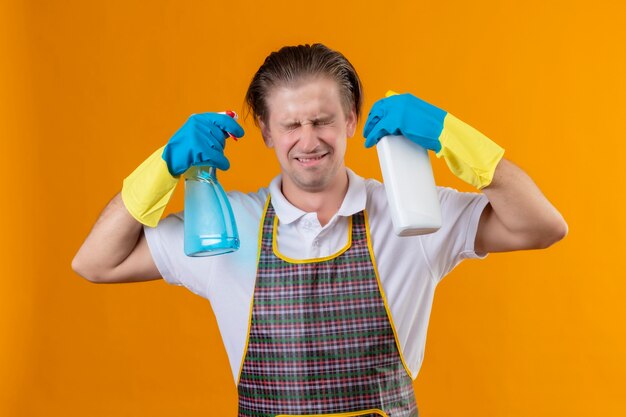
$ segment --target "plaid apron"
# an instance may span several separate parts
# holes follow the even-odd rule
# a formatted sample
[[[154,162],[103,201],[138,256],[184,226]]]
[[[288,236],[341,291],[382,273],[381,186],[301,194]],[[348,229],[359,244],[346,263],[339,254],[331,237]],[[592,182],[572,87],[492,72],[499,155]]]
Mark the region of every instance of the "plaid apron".
[[[359,212],[351,217],[351,239],[345,249],[333,256],[307,261],[290,261],[276,255],[273,250],[277,220],[273,207],[268,200],[262,223],[259,260],[246,348],[238,382],[239,417],[311,416],[418,417],[418,412],[411,379],[401,359],[373,261],[365,211]]]

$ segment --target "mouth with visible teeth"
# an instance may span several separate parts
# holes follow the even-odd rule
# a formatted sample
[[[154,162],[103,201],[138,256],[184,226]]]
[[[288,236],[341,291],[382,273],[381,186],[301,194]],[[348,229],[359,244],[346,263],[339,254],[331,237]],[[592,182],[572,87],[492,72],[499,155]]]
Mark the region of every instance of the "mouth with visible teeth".
[[[296,160],[301,163],[305,165],[313,165],[320,161],[326,156],[329,154],[327,153],[322,153],[324,154],[313,155],[309,155],[305,156],[295,157]]]

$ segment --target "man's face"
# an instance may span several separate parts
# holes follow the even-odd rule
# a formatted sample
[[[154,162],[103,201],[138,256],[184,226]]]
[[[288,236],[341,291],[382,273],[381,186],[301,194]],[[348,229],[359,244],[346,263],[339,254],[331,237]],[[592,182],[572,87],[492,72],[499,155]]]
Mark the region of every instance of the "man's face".
[[[283,173],[283,190],[286,186],[309,192],[319,192],[328,189],[340,175],[345,175],[344,157],[346,149],[347,137],[353,137],[356,127],[356,116],[353,109],[347,116],[343,109],[337,83],[333,80],[326,78],[311,78],[303,81],[294,87],[282,86],[274,88],[267,97],[269,114],[267,126],[260,119],[259,122],[266,145],[274,148]]]

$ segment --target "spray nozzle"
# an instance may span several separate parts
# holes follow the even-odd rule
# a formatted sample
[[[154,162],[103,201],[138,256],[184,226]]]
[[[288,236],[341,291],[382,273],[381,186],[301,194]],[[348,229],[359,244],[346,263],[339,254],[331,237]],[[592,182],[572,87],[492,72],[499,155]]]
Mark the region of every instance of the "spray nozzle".
[[[238,117],[237,113],[231,110],[227,110],[218,114],[225,114],[236,120],[238,119]],[[229,132],[227,132],[230,138],[231,138],[236,141],[239,139],[231,133]]]

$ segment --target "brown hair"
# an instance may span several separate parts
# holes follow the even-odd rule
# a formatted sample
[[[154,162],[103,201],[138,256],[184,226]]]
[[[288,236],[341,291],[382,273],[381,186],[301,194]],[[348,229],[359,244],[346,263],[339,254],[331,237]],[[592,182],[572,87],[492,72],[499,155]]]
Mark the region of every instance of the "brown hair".
[[[320,76],[325,76],[336,81],[338,85],[343,107],[346,117],[354,107],[357,119],[360,117],[362,102],[362,89],[360,80],[352,64],[339,52],[333,50],[320,43],[310,45],[286,46],[268,56],[254,76],[247,91],[245,100],[248,108],[253,114],[255,124],[258,124],[257,117],[267,124],[269,113],[266,99],[272,88],[285,85],[292,86],[306,78]]]

